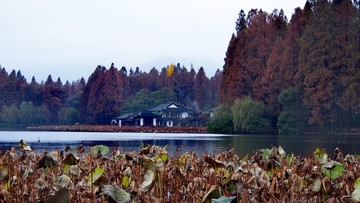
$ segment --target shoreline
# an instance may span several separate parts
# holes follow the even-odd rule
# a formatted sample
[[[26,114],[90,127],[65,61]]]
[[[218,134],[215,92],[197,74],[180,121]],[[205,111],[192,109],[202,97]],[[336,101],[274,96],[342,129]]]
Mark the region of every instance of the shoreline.
[[[60,131],[83,132],[135,132],[158,133],[207,133],[207,127],[189,127],[175,126],[171,127],[159,126],[124,126],[118,127],[120,126],[102,125],[48,125],[50,126],[45,126],[27,127],[26,129],[30,131]]]

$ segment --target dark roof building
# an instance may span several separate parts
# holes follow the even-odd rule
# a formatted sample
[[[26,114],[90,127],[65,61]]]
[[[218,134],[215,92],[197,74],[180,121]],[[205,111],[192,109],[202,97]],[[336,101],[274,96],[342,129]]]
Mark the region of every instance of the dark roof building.
[[[143,111],[138,113],[132,114],[124,114],[116,118],[112,123],[118,123],[119,127],[124,125],[129,126],[169,126],[180,125],[180,121],[189,118],[192,110],[185,107],[184,105],[175,103],[174,101],[169,103],[161,104],[151,109]]]
[[[158,119],[161,117],[149,111],[141,111],[143,112],[135,113],[130,113],[124,114],[116,118],[113,122],[113,123],[117,123],[120,126],[157,126],[158,124]]]

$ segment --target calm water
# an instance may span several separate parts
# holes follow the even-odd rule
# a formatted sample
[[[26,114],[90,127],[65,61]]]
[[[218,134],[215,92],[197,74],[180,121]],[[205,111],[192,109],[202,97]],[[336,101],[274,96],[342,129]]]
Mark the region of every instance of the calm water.
[[[316,147],[325,148],[331,156],[334,149],[338,147],[342,150],[344,154],[351,153],[356,154],[360,154],[360,137],[351,135],[342,136],[338,135],[326,136],[300,136],[256,135],[225,135],[203,134],[182,134],[154,133],[119,133],[71,132],[40,132],[18,131],[0,131],[0,150],[4,149],[8,149],[13,146],[18,146],[19,140],[23,139],[31,145],[32,149],[38,152],[45,151],[51,151],[55,149],[62,149],[66,146],[75,147],[82,144],[88,148],[95,145],[102,144],[109,146],[111,148],[115,147],[124,151],[130,151],[134,150],[139,151],[141,143],[152,144],[163,146],[168,145],[168,150],[171,155],[175,155],[177,152],[181,153],[194,151],[200,156],[206,153],[212,154],[219,153],[234,148],[239,156],[243,156],[247,154],[251,154],[258,149],[265,148],[269,148],[272,146],[282,146],[287,153],[293,153],[297,155],[311,155]]]

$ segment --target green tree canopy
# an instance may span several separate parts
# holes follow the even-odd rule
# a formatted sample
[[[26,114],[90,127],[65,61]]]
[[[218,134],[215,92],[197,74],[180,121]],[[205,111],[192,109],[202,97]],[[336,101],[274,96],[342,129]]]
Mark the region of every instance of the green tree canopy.
[[[283,110],[280,114],[278,119],[277,128],[278,126],[278,131],[280,134],[295,135],[300,133],[302,128],[304,127],[305,118],[307,110],[303,107],[297,88],[291,87],[289,88],[284,90],[280,93],[278,97],[278,101],[282,106]]]
[[[142,89],[138,92],[135,95],[124,102],[121,111],[122,115],[124,113],[133,113],[152,108],[160,104],[170,102],[168,101],[173,101],[177,98],[176,97],[175,93],[169,88],[164,88],[157,91],[151,92],[150,90],[146,89]]]
[[[27,102],[22,102],[18,107],[14,104],[9,107],[5,105],[0,113],[0,123],[4,125],[15,126],[25,126],[42,125],[49,124],[51,119],[51,113],[45,105],[38,106],[34,106],[32,102],[31,101]]]
[[[222,106],[217,107],[215,111],[214,112],[214,118],[211,119],[208,124],[208,129],[206,130],[210,133],[221,134],[232,134],[234,129],[233,124],[232,118],[231,109],[229,106],[225,105],[220,105]]]
[[[76,108],[72,107],[63,107],[65,108],[61,108],[61,110],[59,112],[59,120],[60,124],[63,124],[72,125],[76,123],[79,123],[80,119],[80,114],[78,110]]]
[[[17,125],[19,121],[19,115],[18,111],[19,111],[16,105],[14,104],[10,106],[4,106],[2,111],[0,115],[1,121],[3,123],[9,125]]]
[[[29,101],[31,102],[22,102],[19,107],[19,119],[22,125],[30,126],[36,124],[36,117],[33,115],[36,115],[38,113],[36,108],[33,104],[33,102]]]
[[[270,120],[269,119],[265,117],[265,106],[262,102],[258,102],[254,101],[249,97],[246,97],[242,99],[241,100],[237,99],[232,107],[232,112],[234,127],[234,131],[237,132],[260,132],[268,130],[271,128]]]
[[[299,102],[298,92],[295,87],[291,87],[289,88],[284,90],[280,93],[278,97],[278,101],[282,106],[283,108],[287,110],[296,108],[296,106]]]

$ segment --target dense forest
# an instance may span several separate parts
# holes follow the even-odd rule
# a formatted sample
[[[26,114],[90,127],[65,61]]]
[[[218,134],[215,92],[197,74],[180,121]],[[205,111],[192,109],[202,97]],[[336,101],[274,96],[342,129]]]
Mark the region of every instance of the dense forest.
[[[223,78],[219,94],[221,103],[232,112],[233,131],[246,132],[262,129],[277,128],[280,132],[319,131],[343,131],[356,130],[360,125],[360,24],[359,1],[341,0],[314,0],[306,2],[303,9],[297,7],[289,23],[282,10],[269,13],[254,9],[246,14],[242,9],[236,22],[236,33],[232,35],[228,48],[223,69]]]
[[[208,78],[202,66],[196,73],[194,68],[190,66],[190,72],[186,67],[182,66],[179,63],[175,66],[173,74],[169,77],[167,75],[167,67],[163,67],[160,72],[154,68],[147,73],[142,71],[137,67],[134,71],[131,67],[128,72],[127,67],[116,68],[113,63],[109,68],[98,65],[86,82],[84,78],[72,83],[66,81],[64,85],[59,77],[55,82],[50,74],[45,82],[37,83],[34,76],[29,84],[20,71],[13,71],[9,74],[4,67],[0,69],[0,107],[2,110],[0,114],[0,123],[4,126],[24,126],[58,124],[110,124],[111,120],[121,114],[140,111],[153,107],[159,104],[174,101],[184,104],[199,112],[218,105],[216,97],[220,84],[221,72],[218,70],[214,77]]]
[[[312,0],[306,2],[303,8],[296,8],[289,22],[282,10],[274,10],[271,14],[254,8],[247,13],[241,9],[235,25],[235,32],[231,37],[224,61],[223,71],[218,70],[213,77],[207,78],[203,66],[197,71],[192,67],[186,67],[176,64],[174,74],[167,76],[167,66],[158,71],[155,67],[147,73],[137,68],[116,67],[112,63],[109,68],[98,65],[87,81],[83,78],[70,84],[67,80],[64,85],[59,77],[55,82],[50,74],[45,82],[38,83],[34,77],[29,84],[19,70],[8,72],[0,66],[0,125],[5,126],[24,126],[54,124],[110,124],[111,119],[125,113],[140,111],[162,103],[173,101],[181,103],[195,110],[197,117],[210,118],[200,113],[212,109],[216,109],[215,118],[208,123],[209,131],[218,133],[263,132],[297,133],[306,131],[339,132],[359,131],[360,120],[360,5],[359,0]],[[205,118],[200,124],[208,124]]]

